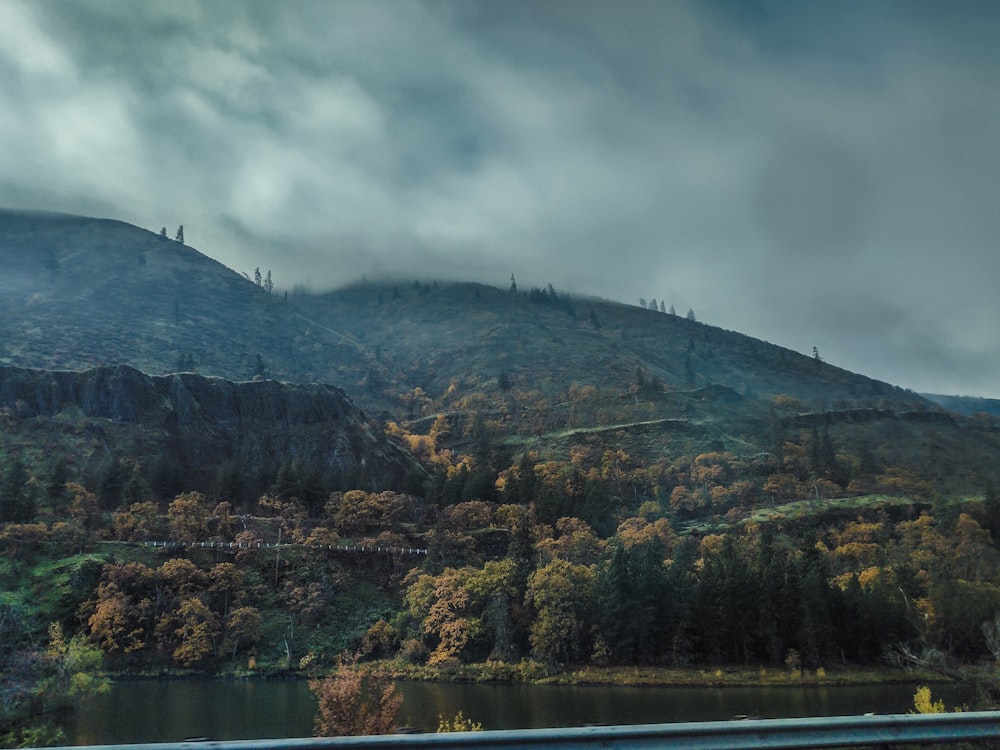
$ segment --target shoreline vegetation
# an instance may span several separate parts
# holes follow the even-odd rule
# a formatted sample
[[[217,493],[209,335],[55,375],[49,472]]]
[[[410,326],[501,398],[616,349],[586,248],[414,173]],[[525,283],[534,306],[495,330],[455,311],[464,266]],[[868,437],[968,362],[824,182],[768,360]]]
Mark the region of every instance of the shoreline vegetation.
[[[793,670],[762,666],[733,666],[676,668],[649,666],[573,666],[556,673],[549,672],[543,665],[527,660],[517,663],[485,662],[438,668],[392,660],[380,660],[340,668],[356,670],[365,676],[384,679],[460,683],[520,683],[540,685],[562,685],[616,687],[824,687],[921,683],[939,684],[967,682],[971,684],[985,677],[983,670],[969,667],[951,676],[931,669],[858,667],[813,670],[801,669]],[[329,671],[241,670],[211,674],[197,671],[171,670],[152,672],[118,672],[111,675],[114,680],[172,679],[261,680],[307,680],[337,673],[338,668]]]
[[[400,679],[461,682],[524,682],[541,685],[614,686],[623,687],[763,687],[778,686],[797,687],[921,683],[931,682],[940,683],[963,681],[931,670],[917,669],[901,669],[853,668],[833,670],[786,670],[764,667],[734,667],[676,668],[645,666],[616,666],[612,667],[588,666],[573,667],[554,674],[547,673],[541,665],[530,663],[511,664],[485,663],[464,665],[451,670],[441,670],[421,666],[401,665],[397,662],[363,664],[362,670],[379,676]]]

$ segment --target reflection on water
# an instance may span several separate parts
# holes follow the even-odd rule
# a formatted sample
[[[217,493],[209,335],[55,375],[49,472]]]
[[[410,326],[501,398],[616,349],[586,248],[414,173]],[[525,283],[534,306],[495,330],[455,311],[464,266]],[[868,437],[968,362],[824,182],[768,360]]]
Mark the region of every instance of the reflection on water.
[[[207,680],[149,680],[116,682],[108,695],[100,696],[76,716],[68,734],[72,744],[99,744],[179,741],[195,737],[205,737],[217,740],[311,736],[315,703],[305,681],[217,681]]]
[[[727,719],[737,716],[785,717],[879,713],[903,713],[910,709],[916,685],[787,688],[628,688],[399,682],[397,686],[404,699],[399,723],[434,732],[440,716],[454,716],[459,710],[488,729],[503,729],[602,724],[630,724]],[[194,737],[221,740],[311,736],[316,705],[305,681],[222,681],[199,679],[195,680],[129,680],[115,683],[111,692],[78,713],[68,733],[71,744],[98,744],[178,741]],[[970,700],[965,687],[936,686],[933,694],[951,706]]]

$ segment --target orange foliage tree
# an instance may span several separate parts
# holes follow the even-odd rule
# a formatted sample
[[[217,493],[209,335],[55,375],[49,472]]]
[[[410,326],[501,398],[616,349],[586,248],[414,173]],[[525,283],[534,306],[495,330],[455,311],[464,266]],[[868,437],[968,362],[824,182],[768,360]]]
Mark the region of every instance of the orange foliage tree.
[[[208,512],[204,503],[205,497],[200,492],[189,492],[177,496],[168,507],[167,518],[171,533],[174,541],[185,543],[205,540],[208,532],[207,522],[208,518]]]
[[[373,678],[365,679],[357,669],[348,664],[342,663],[334,674],[321,680],[313,678],[308,685],[317,699],[318,711],[314,723],[314,735],[321,737],[341,736],[382,735],[391,733],[395,727],[396,719],[402,704],[402,698],[390,682]]]

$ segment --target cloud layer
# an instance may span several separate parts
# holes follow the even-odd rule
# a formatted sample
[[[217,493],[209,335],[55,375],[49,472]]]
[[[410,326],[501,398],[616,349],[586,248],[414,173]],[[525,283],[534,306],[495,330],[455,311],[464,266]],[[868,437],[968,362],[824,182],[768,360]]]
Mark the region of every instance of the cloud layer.
[[[0,205],[105,215],[155,229],[184,223],[189,243],[239,271],[271,267],[278,284],[330,287],[368,274],[474,279],[502,286],[513,271],[520,281],[633,302],[653,296],[710,322],[809,353],[815,345],[827,361],[913,389],[1000,397],[1000,303],[995,292],[1000,232],[1000,11],[992,1],[796,3],[676,0],[672,2],[343,2],[195,0],[141,4],[125,0],[0,0]]]

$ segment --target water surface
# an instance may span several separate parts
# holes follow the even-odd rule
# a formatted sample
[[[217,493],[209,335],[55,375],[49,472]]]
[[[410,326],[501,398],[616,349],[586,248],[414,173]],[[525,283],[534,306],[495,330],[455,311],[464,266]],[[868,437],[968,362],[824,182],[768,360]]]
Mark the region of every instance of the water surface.
[[[396,684],[404,699],[399,723],[434,732],[440,715],[453,717],[459,710],[488,729],[536,728],[593,724],[629,724],[730,719],[735,716],[786,717],[905,712],[910,709],[917,684],[844,687],[666,687],[648,688],[436,683],[403,681]],[[311,736],[316,705],[306,681],[234,681],[195,679],[191,680],[127,680],[115,682],[110,693],[94,700],[85,710],[77,712],[67,734],[70,744],[115,744],[176,741],[198,737],[221,740]],[[943,698],[949,707],[969,701],[969,688],[953,685],[934,686],[934,699]]]

